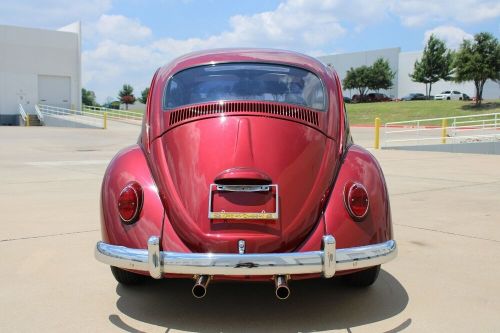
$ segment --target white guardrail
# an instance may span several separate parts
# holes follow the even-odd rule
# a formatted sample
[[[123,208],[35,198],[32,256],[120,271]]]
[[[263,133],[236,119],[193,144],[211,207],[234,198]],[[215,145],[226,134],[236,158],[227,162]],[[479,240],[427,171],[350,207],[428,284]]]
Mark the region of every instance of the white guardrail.
[[[500,140],[500,113],[491,113],[487,114],[483,114],[463,116],[423,119],[407,121],[389,122],[384,125],[384,131],[382,141],[383,147],[447,143],[465,143],[491,141],[495,141]]]
[[[26,124],[28,116],[23,107],[22,104],[18,104],[18,110],[21,116],[22,119]]]
[[[70,127],[79,127],[79,125],[83,125],[91,127],[100,128],[106,128],[106,121],[105,116],[101,115],[97,116],[90,116],[85,114],[80,110],[71,109],[47,105],[39,104],[38,109],[43,117],[51,117],[65,122],[65,126]]]
[[[100,107],[83,106],[83,110],[70,109],[48,105],[38,104],[35,109],[41,114],[39,114],[40,120],[45,116],[49,116],[57,118],[61,120],[67,120],[70,127],[73,122],[74,127],[78,127],[78,124],[81,124],[93,127],[102,128],[107,128],[108,120],[120,121],[138,125],[142,124],[143,113],[139,112],[119,110]]]
[[[87,106],[83,106],[83,114],[91,116],[98,116],[102,117],[105,112],[108,118],[109,119],[121,121],[126,121],[132,123],[142,122],[143,113],[139,111],[130,111],[113,109],[101,107]]]
[[[39,107],[39,105],[35,104],[35,110],[37,115],[39,119],[42,123],[44,122],[44,118],[42,113]]]

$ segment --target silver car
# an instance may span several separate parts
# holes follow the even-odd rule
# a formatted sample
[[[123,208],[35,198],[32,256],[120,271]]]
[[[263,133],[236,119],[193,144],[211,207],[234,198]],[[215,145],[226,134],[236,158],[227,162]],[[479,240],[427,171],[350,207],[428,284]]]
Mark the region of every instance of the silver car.
[[[435,95],[434,98],[436,100],[461,100],[463,99],[463,95],[461,92],[455,91],[444,91],[439,94]]]

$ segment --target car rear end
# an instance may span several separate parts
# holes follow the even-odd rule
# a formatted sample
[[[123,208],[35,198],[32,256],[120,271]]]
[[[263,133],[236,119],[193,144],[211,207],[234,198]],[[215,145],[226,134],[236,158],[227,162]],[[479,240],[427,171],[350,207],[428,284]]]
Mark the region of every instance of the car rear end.
[[[137,249],[130,249],[134,242],[123,244],[99,243],[96,252],[98,259],[113,266],[149,274],[154,277],[189,277],[197,280],[192,292],[198,297],[204,296],[208,281],[222,279],[251,280],[275,280],[277,297],[286,298],[289,278],[329,277],[379,265],[396,256],[396,246],[393,240],[388,202],[384,180],[377,163],[364,151],[348,154],[348,129],[344,121],[342,96],[338,77],[319,62],[293,53],[227,53],[183,59],[159,72],[151,98],[150,111],[143,134],[147,140],[143,148],[149,170],[164,211],[161,232],[146,228],[140,217],[127,225],[126,230],[115,230],[122,233],[140,229],[142,238],[149,232],[149,239]],[[367,164],[364,170],[348,163],[365,159]],[[340,172],[343,163],[349,164],[356,172]],[[342,212],[329,209],[332,203],[341,204]],[[346,178],[337,186],[336,180],[340,173]],[[375,206],[369,210],[370,198]],[[362,183],[369,184],[368,191]],[[104,207],[114,204],[105,202]]]

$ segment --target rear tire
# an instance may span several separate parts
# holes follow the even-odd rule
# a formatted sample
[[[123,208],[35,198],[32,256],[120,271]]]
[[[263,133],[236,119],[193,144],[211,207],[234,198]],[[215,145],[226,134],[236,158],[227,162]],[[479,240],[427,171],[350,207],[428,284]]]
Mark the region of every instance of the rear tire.
[[[450,100],[450,97],[447,97],[447,100]]]
[[[130,286],[134,285],[138,285],[143,283],[145,282],[147,278],[146,276],[134,273],[118,268],[119,267],[110,266],[111,270],[112,273],[117,282],[121,284]]]
[[[380,271],[380,265],[378,265],[361,271],[344,276],[344,282],[349,285],[354,287],[363,288],[368,287],[374,283],[377,279]]]

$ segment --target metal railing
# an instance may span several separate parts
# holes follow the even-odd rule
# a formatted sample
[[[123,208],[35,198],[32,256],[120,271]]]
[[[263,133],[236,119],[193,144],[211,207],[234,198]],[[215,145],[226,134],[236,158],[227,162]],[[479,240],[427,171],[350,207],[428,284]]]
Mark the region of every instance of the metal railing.
[[[35,109],[37,116],[42,124],[43,124],[44,120],[44,118],[42,112],[41,112],[39,107],[36,103],[35,105]]]
[[[139,111],[130,111],[122,110],[91,106],[83,106],[82,111],[84,115],[102,117],[103,114],[106,113],[108,118],[113,120],[124,121],[135,123],[142,122],[143,112]]]
[[[92,127],[101,128],[106,128],[106,113],[95,115],[90,116],[86,114],[81,110],[71,109],[47,105],[39,104],[38,109],[43,118],[49,116],[53,118],[59,119],[61,121],[66,121],[66,126],[73,127],[79,127],[79,125],[84,125]]]
[[[500,113],[484,114],[424,119],[405,121],[389,122],[384,125],[384,130],[382,144],[383,147],[399,146],[404,145],[416,145],[446,143],[464,143],[490,141],[495,141],[500,140]]]
[[[23,104],[18,104],[18,111],[20,114],[25,126],[29,126],[29,118],[22,105]]]

